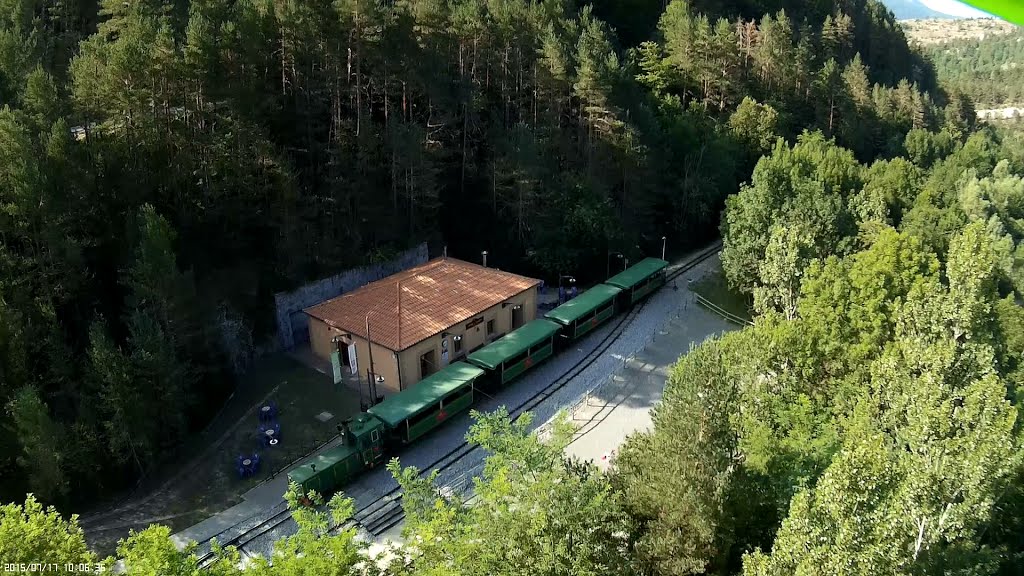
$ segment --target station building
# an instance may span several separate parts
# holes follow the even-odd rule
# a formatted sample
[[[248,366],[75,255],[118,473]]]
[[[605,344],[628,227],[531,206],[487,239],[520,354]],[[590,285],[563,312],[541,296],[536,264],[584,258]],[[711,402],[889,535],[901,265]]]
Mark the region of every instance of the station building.
[[[451,258],[437,258],[424,264],[372,283],[304,310],[308,316],[311,349],[317,357],[329,361],[333,353],[338,352],[343,371],[363,381],[375,380],[377,394],[387,396],[408,388],[433,373],[530,321],[536,317],[538,280]]]

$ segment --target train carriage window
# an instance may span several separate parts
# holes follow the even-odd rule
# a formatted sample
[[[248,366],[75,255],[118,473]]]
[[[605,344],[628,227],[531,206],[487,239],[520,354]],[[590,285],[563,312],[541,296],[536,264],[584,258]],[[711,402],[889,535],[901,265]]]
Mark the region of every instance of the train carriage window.
[[[436,404],[407,419],[408,424],[410,428],[415,426],[426,420],[431,419],[438,409]]]
[[[542,350],[549,345],[549,340],[546,339],[541,342],[536,344],[529,349],[529,355],[533,355]]]
[[[371,431],[371,440],[372,442],[376,442],[380,440],[380,435],[378,430],[375,430]]]
[[[442,407],[448,405],[453,402],[457,400],[466,394],[470,389],[468,386],[466,387],[461,387],[455,390],[444,396],[441,402]]]
[[[588,323],[593,317],[593,310],[585,315],[581,316],[577,321],[577,325],[584,325]]]
[[[505,367],[510,367],[515,365],[523,361],[528,356],[529,350],[520,353],[510,358],[503,363]]]
[[[464,387],[451,392],[442,399],[441,404],[442,410],[446,407],[456,403],[467,396],[471,395],[472,391],[472,387]]]

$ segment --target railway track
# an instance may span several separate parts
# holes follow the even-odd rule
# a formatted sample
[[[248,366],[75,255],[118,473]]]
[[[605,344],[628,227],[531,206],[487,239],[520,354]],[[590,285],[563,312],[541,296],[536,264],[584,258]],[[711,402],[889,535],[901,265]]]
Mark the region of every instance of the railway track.
[[[631,322],[643,311],[649,300],[645,300],[616,319],[612,327],[592,350],[542,390],[508,411],[513,421],[524,413],[532,410],[561,390],[602,356],[622,335]],[[349,520],[331,527],[332,532],[355,526],[361,527],[374,536],[378,536],[404,520],[401,489],[396,486],[365,506],[357,510]],[[210,543],[213,539],[232,534],[220,547],[234,546],[244,553],[245,547],[277,529],[292,517],[283,501],[265,513],[248,518],[201,542],[200,546]],[[443,472],[481,448],[464,441],[419,471],[421,475],[435,471]],[[722,241],[719,240],[667,274],[666,283],[673,281],[720,251]],[[460,476],[458,491],[466,491],[471,483],[471,476],[479,467],[474,468]],[[207,551],[199,559],[199,566],[206,568],[215,558],[213,551]]]

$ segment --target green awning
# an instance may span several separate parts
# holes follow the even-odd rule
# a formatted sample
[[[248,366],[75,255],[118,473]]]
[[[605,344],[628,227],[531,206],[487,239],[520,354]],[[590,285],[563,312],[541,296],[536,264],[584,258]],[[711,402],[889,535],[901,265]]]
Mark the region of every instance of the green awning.
[[[463,362],[456,362],[416,383],[409,388],[395,395],[389,397],[379,404],[369,408],[368,412],[379,418],[393,428],[427,408],[438,403],[446,395],[471,382],[484,374],[482,369]]]
[[[625,290],[632,288],[663,269],[669,265],[667,261],[655,258],[646,258],[637,264],[605,281],[605,284],[618,287]]]
[[[550,338],[561,328],[559,324],[545,319],[538,319],[530,322],[468,356],[467,360],[478,366],[491,370],[495,369],[505,361],[529,349],[531,346]]]
[[[578,296],[559,306],[545,315],[546,318],[567,326],[586,315],[601,307],[621,292],[621,288],[604,284],[600,284],[589,289]]]

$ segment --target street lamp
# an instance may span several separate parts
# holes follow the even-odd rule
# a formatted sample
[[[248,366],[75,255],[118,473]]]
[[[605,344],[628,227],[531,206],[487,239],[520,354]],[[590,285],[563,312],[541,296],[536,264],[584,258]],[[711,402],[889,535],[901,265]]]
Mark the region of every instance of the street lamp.
[[[662,260],[666,259],[665,258],[666,252],[666,236],[663,236],[662,239],[663,244],[662,249]]]
[[[570,284],[574,284],[576,280],[573,276],[567,275],[559,275],[559,296],[560,304],[563,300],[563,294],[564,296],[562,281],[567,280]]]
[[[608,251],[606,261],[606,279],[610,277],[610,260],[613,255],[619,258],[624,258],[623,254],[619,252],[614,252]]]
[[[376,402],[377,397],[376,390],[376,384],[384,382],[384,378],[376,374],[372,350],[372,342],[370,334],[369,316],[376,311],[372,310],[366,313],[365,319],[366,337],[370,367],[368,367],[368,387],[371,395],[370,404],[372,407]]]

